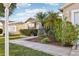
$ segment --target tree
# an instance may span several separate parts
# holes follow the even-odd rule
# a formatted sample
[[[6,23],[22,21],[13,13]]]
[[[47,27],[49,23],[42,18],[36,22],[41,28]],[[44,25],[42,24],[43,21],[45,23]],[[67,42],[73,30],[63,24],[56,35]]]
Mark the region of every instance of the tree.
[[[62,21],[60,17],[59,18],[58,13],[52,12],[48,12],[48,16],[47,16],[45,21],[44,19],[44,25],[46,32],[48,35],[49,39],[53,40],[52,39],[60,38],[61,36],[61,32],[62,26],[61,28],[62,22]]]
[[[4,15],[5,11],[4,12],[5,7],[3,5],[3,3],[0,3],[0,16],[2,17],[6,16]],[[12,3],[10,7],[9,16],[10,16],[16,7],[16,3]]]
[[[40,12],[36,14],[36,19],[40,22],[42,26],[41,25],[41,29],[38,30],[38,33],[40,33],[40,32],[45,34],[43,35],[46,35],[46,33],[44,29],[44,21],[47,15],[46,13]],[[41,35],[42,34],[40,34],[40,35]]]
[[[51,27],[52,29],[54,25],[54,21],[59,19],[58,13],[50,12],[48,12],[48,15],[44,21],[44,24],[45,28],[51,29]]]
[[[41,21],[42,26],[43,26],[45,18],[46,18],[47,14],[42,12],[40,12],[36,14],[36,20],[37,18],[40,23]]]

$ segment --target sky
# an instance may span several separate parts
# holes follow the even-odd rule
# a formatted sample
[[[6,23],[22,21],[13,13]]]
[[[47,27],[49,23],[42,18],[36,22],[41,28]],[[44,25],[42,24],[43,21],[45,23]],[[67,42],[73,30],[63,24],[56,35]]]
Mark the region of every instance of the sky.
[[[36,13],[41,12],[48,12],[49,11],[58,12],[58,11],[63,4],[59,3],[19,3],[15,6],[17,6],[13,12],[13,13],[10,17],[9,16],[10,20],[18,22],[25,22],[28,18],[33,17],[34,18],[36,14]]]

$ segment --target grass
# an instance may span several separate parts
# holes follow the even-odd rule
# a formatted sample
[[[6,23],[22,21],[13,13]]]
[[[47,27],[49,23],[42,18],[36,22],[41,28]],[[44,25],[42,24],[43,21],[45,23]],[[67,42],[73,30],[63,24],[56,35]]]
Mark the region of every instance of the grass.
[[[28,48],[18,45],[14,44],[10,44],[10,49],[9,53],[10,51],[10,56],[52,56],[48,54],[40,51],[35,50]],[[0,38],[0,56],[4,56],[5,52],[4,54],[4,46],[5,42],[4,44],[5,41],[3,36],[1,37]],[[15,39],[21,38],[23,37],[17,36],[9,36],[10,40]]]
[[[52,56],[48,54],[40,51],[35,50],[21,46],[14,44],[10,44],[10,56]]]
[[[9,39],[11,40],[14,39],[18,39],[23,37],[19,35],[15,35],[17,36],[9,36]]]
[[[5,40],[4,36],[0,36],[0,56],[4,56],[5,52],[4,46],[5,48],[5,42],[4,44]],[[10,36],[10,39],[14,39],[21,38],[20,36]]]
[[[4,37],[1,37],[0,35],[0,56],[4,56],[4,51],[5,53],[4,48],[4,43],[5,45],[4,41]]]
[[[10,50],[9,55],[12,56],[51,56],[49,54],[39,51],[28,48],[18,45],[14,44],[10,44]],[[21,38],[23,37],[17,36],[10,36],[10,40],[15,39]]]

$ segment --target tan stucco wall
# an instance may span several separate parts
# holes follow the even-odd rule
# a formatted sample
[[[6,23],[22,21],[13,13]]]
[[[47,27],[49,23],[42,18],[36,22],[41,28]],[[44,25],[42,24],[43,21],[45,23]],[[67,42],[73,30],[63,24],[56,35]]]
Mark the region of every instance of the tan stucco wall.
[[[79,3],[74,3],[70,5],[63,9],[63,13],[66,18],[67,16],[67,21],[70,21],[71,19],[71,11],[74,10],[79,9]]]
[[[20,30],[22,29],[26,29],[25,28],[24,24],[16,24],[16,33],[14,34],[20,34]]]
[[[28,29],[28,25],[29,26],[35,29],[35,25],[34,27],[35,24],[32,22],[29,21],[25,23],[21,23],[17,24],[19,23],[15,24],[9,24],[9,26],[16,26],[16,32],[13,34],[20,34],[20,30],[23,29]],[[40,29],[38,28],[40,25],[40,23],[38,21],[36,24],[36,29]],[[29,25],[30,24],[32,25]]]
[[[8,26],[15,26],[16,28],[16,32],[15,30],[14,34],[20,34],[20,29],[24,29],[24,27],[25,29],[24,24],[11,24]]]
[[[35,24],[34,23],[29,21],[30,22],[25,23],[25,27],[27,30],[29,26],[29,28],[34,28],[35,26],[34,27]]]

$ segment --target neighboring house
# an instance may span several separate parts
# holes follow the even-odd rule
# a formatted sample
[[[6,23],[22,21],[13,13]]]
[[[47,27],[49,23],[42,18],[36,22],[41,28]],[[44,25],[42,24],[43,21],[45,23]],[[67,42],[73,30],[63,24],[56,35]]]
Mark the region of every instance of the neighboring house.
[[[23,29],[37,29],[41,28],[41,23],[36,21],[35,19],[31,18],[30,18],[24,22],[18,22],[14,23],[16,22],[9,23],[9,33],[12,34],[20,34],[20,30]]]
[[[36,20],[33,18],[29,18],[29,19],[25,21],[25,25],[26,29],[40,29],[41,27],[41,23]]]
[[[1,33],[3,34],[0,34],[1,35],[3,35],[5,31],[5,20],[1,19],[0,20],[0,30],[1,28],[3,32]],[[13,22],[14,21],[9,21],[9,23]]]
[[[67,17],[67,21],[73,22],[71,23],[74,24],[78,24],[79,26],[79,3],[66,3],[68,4],[64,4],[61,8],[60,10],[61,10],[65,18],[66,17]]]
[[[22,22],[16,22],[18,23],[12,22],[14,23],[9,23],[9,33],[12,34],[20,34],[20,29],[24,29],[24,23]]]
[[[25,25],[26,29],[35,29],[36,27],[36,22],[34,18],[29,18],[29,19],[25,21]]]

